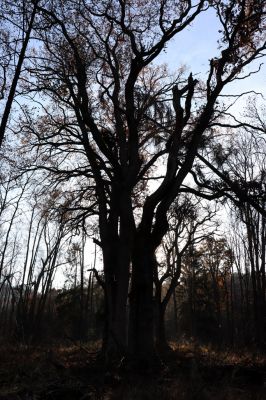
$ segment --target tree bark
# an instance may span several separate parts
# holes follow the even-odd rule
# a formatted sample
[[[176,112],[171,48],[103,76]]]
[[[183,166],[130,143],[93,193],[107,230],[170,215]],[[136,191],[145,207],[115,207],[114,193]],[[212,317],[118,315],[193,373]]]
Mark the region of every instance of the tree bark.
[[[161,303],[156,306],[156,312],[155,316],[156,316],[155,322],[155,326],[156,330],[155,329],[156,337],[156,348],[157,348],[159,352],[164,352],[170,349],[166,338],[165,323],[165,313],[166,309],[163,305],[162,303]]]
[[[130,358],[137,367],[142,367],[144,368],[152,366],[157,360],[154,343],[154,316],[153,293],[153,272],[155,260],[154,251],[146,241],[142,240],[141,236],[137,238],[133,251],[132,260],[132,278],[130,295],[129,334],[129,344],[128,349]]]
[[[107,359],[121,357],[125,354],[127,345],[127,302],[129,279],[129,263],[125,255],[127,253],[127,249],[119,249],[118,245],[113,242],[104,247],[103,255],[104,253],[105,285],[105,304],[106,322],[103,349]]]

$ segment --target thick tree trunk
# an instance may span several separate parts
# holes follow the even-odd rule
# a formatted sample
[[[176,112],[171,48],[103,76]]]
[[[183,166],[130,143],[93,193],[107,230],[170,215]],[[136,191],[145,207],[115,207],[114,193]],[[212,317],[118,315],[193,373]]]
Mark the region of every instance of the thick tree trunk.
[[[175,336],[174,334],[175,339],[178,339],[179,335],[178,318],[177,300],[176,297],[176,290],[174,290],[172,295],[173,297],[173,315],[175,331]]]
[[[127,345],[127,302],[129,279],[129,263],[125,255],[125,249],[118,248],[115,243],[111,243],[111,246],[105,247],[104,256],[105,280],[105,306],[106,320],[103,349],[107,359],[121,357],[125,354]]]
[[[165,317],[166,305],[162,300],[162,287],[161,283],[157,283],[155,292],[154,301],[154,316],[155,338],[156,348],[159,352],[163,352],[170,349],[169,348],[166,338],[165,325]]]
[[[165,308],[161,303],[157,305],[156,314],[156,319],[155,323],[156,331],[155,329],[156,337],[156,348],[157,348],[159,352],[163,352],[169,350],[170,348],[167,341],[166,337],[165,322]]]
[[[106,320],[104,344],[104,351],[107,358],[121,358],[126,354],[128,341],[127,333],[128,323],[127,307],[129,283],[129,274],[134,226],[133,209],[131,203],[131,193],[114,188],[111,205],[111,209],[107,226],[104,227],[102,234],[102,244],[104,268],[105,280],[105,294]]]
[[[133,250],[132,261],[132,277],[130,297],[129,332],[129,344],[128,348],[129,352],[129,357],[136,366],[145,368],[153,365],[157,360],[154,343],[154,320],[153,289],[153,279],[154,257],[154,253],[147,243],[146,243],[139,238],[138,239]]]

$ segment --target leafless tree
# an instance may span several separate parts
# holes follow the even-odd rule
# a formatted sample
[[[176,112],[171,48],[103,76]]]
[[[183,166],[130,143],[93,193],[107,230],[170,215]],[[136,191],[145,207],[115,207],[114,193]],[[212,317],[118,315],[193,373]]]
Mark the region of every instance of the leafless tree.
[[[36,19],[38,0],[32,0],[28,2],[21,0],[13,3],[9,1],[3,0],[0,3],[0,19],[1,23],[0,38],[0,48],[1,60],[0,67],[1,71],[0,80],[0,100],[4,103],[2,111],[1,109],[0,132],[0,148],[3,141],[11,111],[11,109],[15,99],[18,83],[21,75],[23,64],[26,57],[26,53],[31,37],[32,30]]]
[[[196,246],[208,237],[212,237],[217,227],[217,223],[214,218],[216,213],[215,208],[212,210],[208,207],[202,205],[199,200],[195,202],[192,198],[186,195],[183,198],[180,196],[179,200],[173,203],[169,213],[169,226],[168,231],[163,240],[162,246],[158,248],[159,252],[156,268],[154,272],[155,296],[156,336],[157,347],[163,350],[167,348],[167,343],[165,331],[165,319],[166,309],[170,300],[175,293],[176,288],[180,283],[180,277],[183,271],[182,265],[186,264],[188,258],[187,254],[191,252],[191,248]]]
[[[39,43],[36,54],[26,68],[30,76],[23,78],[23,91],[34,99],[35,94],[42,95],[45,100],[39,107],[40,115],[36,124],[34,115],[27,115],[25,124],[38,141],[40,150],[48,146],[53,154],[61,149],[82,152],[82,174],[88,174],[92,179],[96,197],[100,239],[103,256],[108,326],[106,349],[121,354],[126,352],[138,360],[151,361],[155,356],[153,334],[153,273],[156,263],[155,253],[169,227],[167,214],[172,204],[181,193],[183,188],[195,193],[195,187],[188,187],[186,179],[191,173],[197,180],[197,172],[192,168],[197,158],[211,168],[210,162],[200,152],[212,138],[211,127],[220,122],[226,110],[218,102],[224,88],[235,80],[246,79],[245,67],[264,55],[265,45],[261,33],[265,23],[265,6],[263,1],[256,0],[251,8],[248,1],[173,1],[151,2],[115,0],[98,3],[92,0],[38,3],[36,7],[39,16],[39,24],[34,31]],[[155,67],[152,63],[172,38],[187,28],[201,12],[207,12],[209,7],[214,9],[220,24],[221,34],[219,56],[210,60],[209,70],[205,83],[199,83],[191,73],[186,77],[184,71],[172,80],[165,68]],[[246,192],[233,183],[216,168],[215,172],[226,182],[229,191],[247,199]],[[131,271],[129,327],[127,335],[127,301],[131,262]],[[150,181],[157,179],[156,189],[152,191]],[[263,211],[253,198],[253,204],[259,211]],[[160,164],[163,172],[156,175]]]

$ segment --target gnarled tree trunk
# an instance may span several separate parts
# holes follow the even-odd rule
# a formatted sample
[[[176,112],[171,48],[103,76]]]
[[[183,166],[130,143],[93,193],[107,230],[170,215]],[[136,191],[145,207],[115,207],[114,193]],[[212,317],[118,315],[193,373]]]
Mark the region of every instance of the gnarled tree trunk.
[[[153,292],[153,272],[155,260],[154,257],[154,251],[146,241],[142,240],[142,237],[138,237],[133,250],[132,261],[132,278],[130,296],[129,333],[129,344],[128,348],[130,357],[137,366],[141,366],[144,368],[153,364],[157,360],[154,343],[154,315]]]

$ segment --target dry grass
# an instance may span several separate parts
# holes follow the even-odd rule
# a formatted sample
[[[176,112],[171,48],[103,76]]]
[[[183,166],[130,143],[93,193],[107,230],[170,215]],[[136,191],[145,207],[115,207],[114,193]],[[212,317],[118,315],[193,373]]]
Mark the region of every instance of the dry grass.
[[[183,341],[179,343],[175,342],[170,342],[170,345],[174,352],[185,356],[192,355],[202,359],[205,363],[209,363],[217,365],[236,365],[246,367],[251,366],[262,367],[266,367],[266,354],[262,354],[259,350],[255,350],[251,351],[249,348],[233,350],[229,348],[225,349],[218,349],[214,347],[205,345],[200,345],[196,343],[187,341]]]
[[[24,346],[1,346],[0,351],[0,400],[60,400],[160,400],[266,400],[266,357],[247,351],[243,352],[220,351],[204,346],[200,346],[186,342],[178,344],[172,342],[173,353],[164,360],[165,366],[160,372],[141,374],[118,370],[105,372],[97,361],[96,354],[100,344],[96,343],[83,346],[74,345],[40,348]]]

